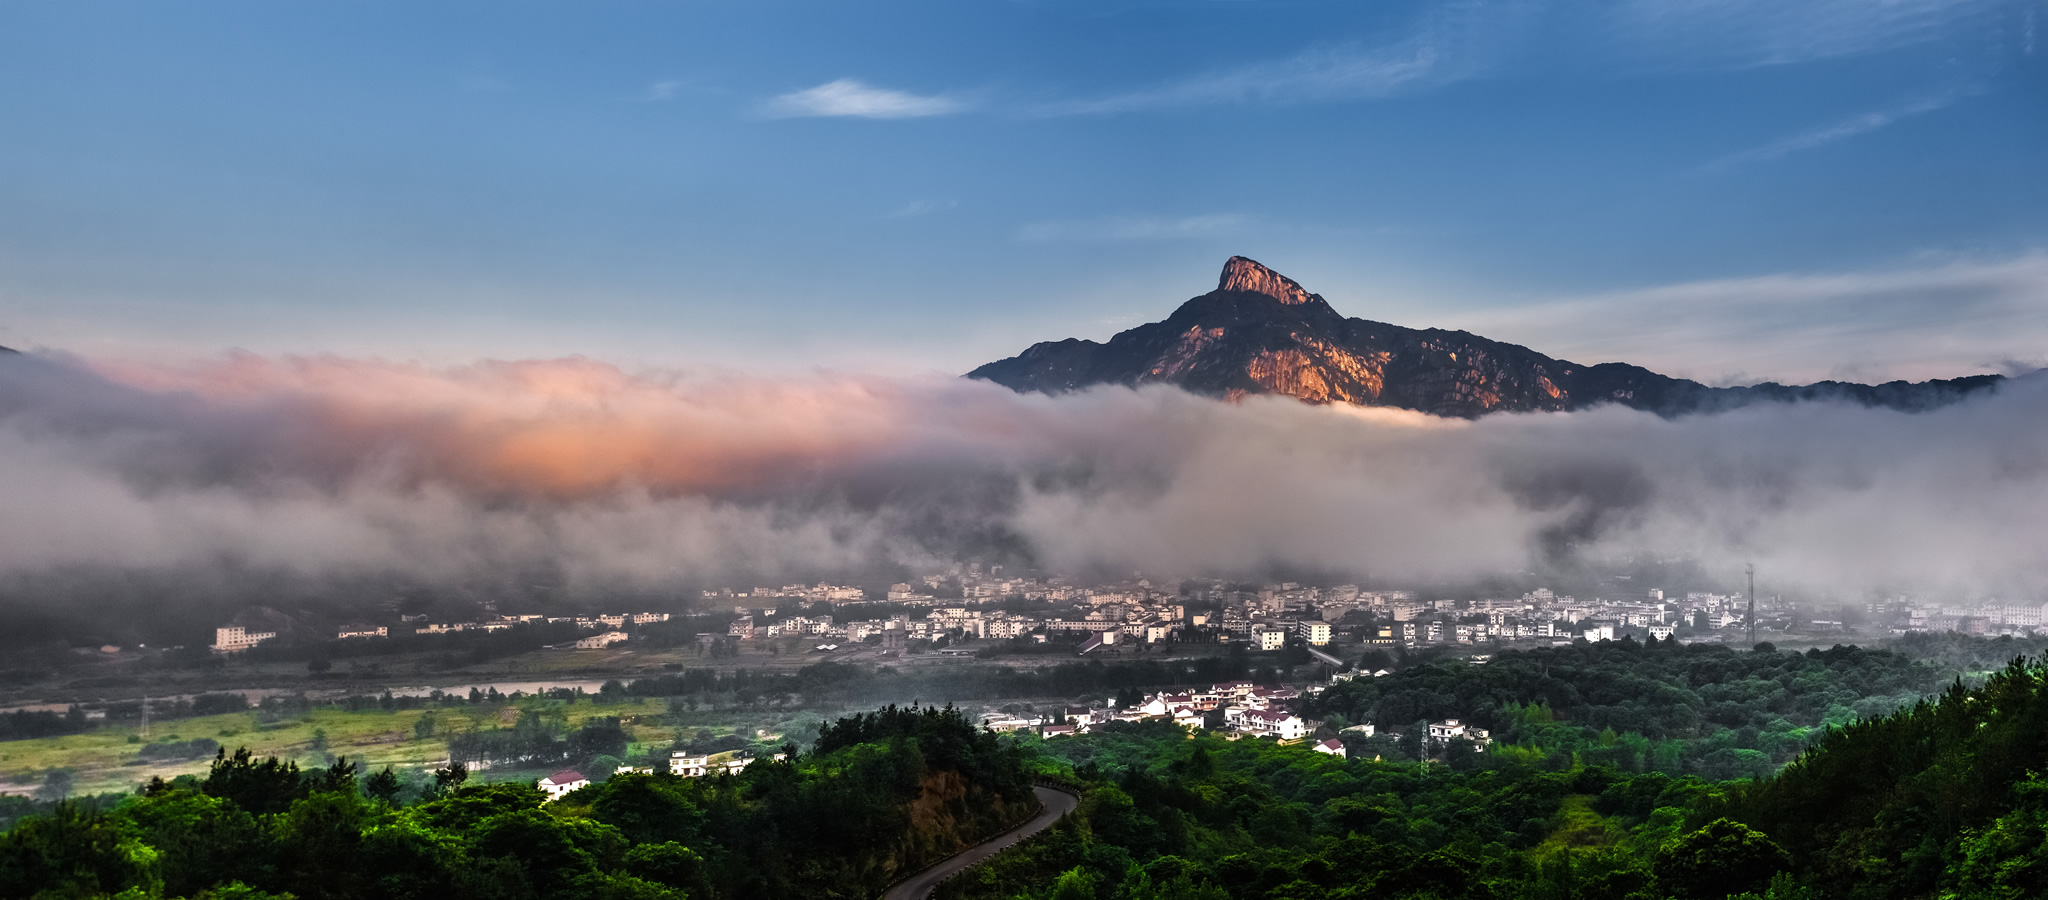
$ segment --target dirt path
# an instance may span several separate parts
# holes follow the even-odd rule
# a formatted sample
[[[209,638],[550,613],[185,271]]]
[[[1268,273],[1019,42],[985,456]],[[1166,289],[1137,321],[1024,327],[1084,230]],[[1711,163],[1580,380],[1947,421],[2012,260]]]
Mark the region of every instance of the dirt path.
[[[1041,812],[1023,825],[967,849],[919,873],[889,889],[883,896],[883,900],[924,900],[942,882],[953,875],[984,860],[1024,839],[1045,829],[1076,808],[1079,797],[1064,791],[1041,786],[1033,788],[1043,807]]]

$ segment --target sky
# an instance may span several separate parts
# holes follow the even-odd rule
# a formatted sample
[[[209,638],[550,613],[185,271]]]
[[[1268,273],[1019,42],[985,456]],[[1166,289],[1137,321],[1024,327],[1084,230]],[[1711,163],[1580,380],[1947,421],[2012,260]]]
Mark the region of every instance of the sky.
[[[1465,328],[1584,363],[1620,359],[1708,381],[1922,378],[2048,365],[2048,4],[2038,0],[1704,0],[1592,2],[1088,2],[126,3],[0,3],[0,344],[107,359],[178,360],[230,353],[341,355],[437,365],[586,356],[634,369],[955,374],[1043,339],[1110,336],[1208,289],[1227,255],[1253,256],[1323,294],[1344,314],[1409,325]]]
[[[1679,554],[1728,579],[1753,561],[1805,596],[2044,596],[2041,509],[2048,492],[2048,375],[1921,415],[1816,402],[1670,420],[1620,407],[1467,421],[1269,398],[1227,403],[1158,386],[1027,397],[957,375],[1042,340],[1110,337],[1212,288],[1227,256],[1258,258],[1358,318],[1474,331],[1583,364],[1618,360],[1716,384],[1945,377],[2048,367],[2048,0],[1461,0],[1457,2],[788,2],[0,3],[0,346],[0,417],[0,600],[92,622],[163,608],[174,586],[211,605],[199,624],[272,597],[267,572],[317,587],[388,576],[441,585],[532,581],[530,567],[592,592],[903,571],[963,558],[1011,558],[1063,570],[1256,577],[1300,570],[1417,581],[1565,570],[1583,563]]]

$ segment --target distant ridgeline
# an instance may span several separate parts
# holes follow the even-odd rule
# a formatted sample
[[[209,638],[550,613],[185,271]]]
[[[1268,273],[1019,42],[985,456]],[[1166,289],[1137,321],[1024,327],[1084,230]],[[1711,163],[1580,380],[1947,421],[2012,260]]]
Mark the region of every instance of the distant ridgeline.
[[[292,763],[222,754],[205,781],[158,782],[110,813],[90,813],[72,805],[22,821],[0,839],[0,897],[40,897],[397,898],[871,898],[902,876],[1006,828],[1037,809],[1020,752],[950,710],[890,707],[823,726],[814,749],[782,761],[758,761],[737,775],[689,780],[668,775],[621,774],[550,803],[530,782],[466,785],[460,770],[444,770],[422,802],[397,808],[398,780],[387,770],[364,778],[346,761],[304,774]]]
[[[1021,392],[1061,393],[1101,385],[1173,384],[1195,393],[1223,397],[1279,393],[1311,402],[1399,407],[1445,416],[1474,417],[1492,412],[1571,410],[1612,403],[1669,416],[1723,410],[1764,402],[1827,399],[1912,411],[1936,408],[2002,383],[2000,375],[1870,385],[1829,381],[1796,387],[1769,383],[1719,389],[1623,363],[1579,364],[1461,331],[1415,329],[1341,316],[1319,296],[1249,258],[1231,257],[1215,290],[1184,302],[1169,318],[1121,332],[1104,343],[1078,339],[1037,343],[1019,355],[975,368],[967,377],[988,380]]]

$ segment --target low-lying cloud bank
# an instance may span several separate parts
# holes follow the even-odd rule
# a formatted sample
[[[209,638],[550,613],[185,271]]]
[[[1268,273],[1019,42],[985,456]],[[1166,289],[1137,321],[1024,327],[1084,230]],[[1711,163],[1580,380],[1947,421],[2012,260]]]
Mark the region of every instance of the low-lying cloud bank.
[[[110,569],[149,573],[229,567],[323,577],[396,576],[445,581],[541,564],[588,588],[736,582],[1002,553],[1058,569],[1229,576],[1286,568],[1371,574],[1381,582],[1491,575],[1567,558],[1680,553],[1732,568],[1753,559],[1782,584],[1844,596],[1866,591],[2034,592],[2048,568],[2048,382],[2024,378],[1995,394],[1923,415],[1808,403],[1668,421],[1621,408],[1450,421],[1394,410],[1318,407],[1272,398],[1227,404],[1163,388],[1098,390],[1052,399],[953,378],[898,380],[822,375],[797,381],[631,372],[579,359],[432,368],[344,359],[235,357],[174,369],[36,356],[0,359],[0,575]]]

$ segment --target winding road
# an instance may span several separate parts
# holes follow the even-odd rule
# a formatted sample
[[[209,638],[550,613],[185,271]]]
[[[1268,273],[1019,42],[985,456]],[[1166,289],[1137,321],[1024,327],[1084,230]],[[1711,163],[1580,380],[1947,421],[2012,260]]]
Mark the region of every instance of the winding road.
[[[1039,814],[1020,826],[967,849],[922,871],[891,888],[883,896],[883,900],[925,900],[940,883],[955,874],[986,859],[1024,839],[1045,829],[1077,807],[1078,796],[1064,791],[1039,785],[1033,789],[1043,806]]]

